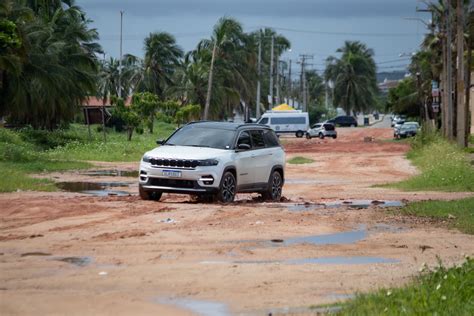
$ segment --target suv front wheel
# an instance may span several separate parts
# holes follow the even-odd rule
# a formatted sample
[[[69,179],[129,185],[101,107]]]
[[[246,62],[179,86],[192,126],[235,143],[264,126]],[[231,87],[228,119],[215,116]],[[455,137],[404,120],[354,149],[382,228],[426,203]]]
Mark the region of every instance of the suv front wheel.
[[[219,191],[216,196],[218,200],[219,201],[223,203],[230,203],[234,201],[236,190],[236,180],[232,172],[226,171],[228,172],[225,172],[221,180]]]
[[[139,185],[139,195],[142,200],[150,200],[159,201],[162,195],[162,192],[154,191],[148,191],[141,187],[143,186]]]
[[[280,201],[282,192],[283,180],[281,175],[279,171],[274,171],[271,176],[269,180],[268,187],[266,191],[262,192],[262,195],[264,199],[265,200]]]

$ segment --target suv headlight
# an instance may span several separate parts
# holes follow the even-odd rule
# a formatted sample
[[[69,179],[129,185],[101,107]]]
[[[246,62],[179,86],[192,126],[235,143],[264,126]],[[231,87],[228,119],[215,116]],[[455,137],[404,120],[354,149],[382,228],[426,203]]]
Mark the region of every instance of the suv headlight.
[[[218,165],[219,161],[215,159],[208,159],[204,160],[199,160],[198,163],[199,166],[214,166]]]
[[[148,163],[150,163],[152,158],[152,157],[145,155],[142,157],[142,161]]]

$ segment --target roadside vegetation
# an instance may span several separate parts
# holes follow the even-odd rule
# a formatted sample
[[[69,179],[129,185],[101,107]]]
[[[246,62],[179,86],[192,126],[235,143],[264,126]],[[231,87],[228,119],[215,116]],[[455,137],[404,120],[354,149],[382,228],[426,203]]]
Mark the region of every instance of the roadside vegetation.
[[[466,155],[465,151],[436,134],[422,131],[412,142],[412,149],[408,152],[407,156],[412,162],[422,173],[407,180],[391,185],[404,190],[416,191],[423,190],[435,190],[451,192],[465,191],[474,192],[474,171]]]
[[[309,158],[298,156],[297,156],[288,160],[287,162],[291,164],[306,164],[314,162],[314,160]]]
[[[474,315],[473,289],[474,281],[474,259],[468,258],[463,264],[448,269],[441,264],[436,268],[430,271],[425,267],[423,267],[424,271],[410,284],[404,287],[398,288],[381,289],[374,293],[356,295],[356,298],[347,302],[342,305],[342,310],[336,314],[341,315],[398,315],[402,314],[411,315]]]
[[[411,203],[399,210],[402,214],[415,216],[426,217],[446,221],[450,226],[458,229],[462,232],[470,234],[474,234],[474,197],[464,199],[449,201],[424,201]]]
[[[139,161],[143,153],[155,147],[157,139],[163,139],[170,135],[175,129],[174,125],[166,123],[157,123],[154,134],[144,133],[136,135],[133,142],[127,141],[126,133],[119,133],[109,129],[106,143],[103,142],[102,134],[99,128],[91,127],[91,139],[89,139],[87,127],[83,125],[73,124],[67,129],[63,130],[59,129],[54,131],[36,130],[27,128],[15,131],[2,128],[0,130],[0,183],[0,192],[10,192],[18,190],[28,190],[51,191],[55,190],[53,183],[46,179],[31,178],[30,174],[35,173],[49,172],[87,168],[92,166],[88,161]]]

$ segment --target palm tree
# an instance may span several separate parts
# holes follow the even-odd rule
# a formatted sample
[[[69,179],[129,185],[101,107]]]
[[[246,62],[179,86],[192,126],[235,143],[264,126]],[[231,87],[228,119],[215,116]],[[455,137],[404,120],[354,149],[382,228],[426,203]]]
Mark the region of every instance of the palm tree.
[[[233,18],[222,17],[214,27],[213,34],[210,40],[204,40],[200,42],[198,46],[206,47],[208,48],[212,46],[212,54],[210,66],[207,92],[204,113],[204,120],[208,119],[209,108],[211,99],[212,87],[214,71],[214,63],[218,54],[225,58],[225,53],[230,52],[235,48],[240,45],[241,37],[243,33],[243,29],[241,24]]]
[[[373,58],[373,51],[367,48],[366,45],[359,42],[346,41],[343,47],[340,48],[336,51],[343,54],[339,59],[333,56],[327,57],[326,64],[327,64],[325,74],[326,81],[332,81],[334,84],[334,104],[340,106],[349,114],[353,111],[365,111],[375,104],[375,95],[377,90],[376,81],[376,67]]]
[[[183,56],[183,51],[176,43],[175,38],[170,34],[163,32],[156,32],[150,34],[145,40],[145,48],[144,71],[141,90],[151,92],[159,96],[162,100],[165,99],[164,92],[167,86],[171,85],[173,74],[180,65],[181,59]]]

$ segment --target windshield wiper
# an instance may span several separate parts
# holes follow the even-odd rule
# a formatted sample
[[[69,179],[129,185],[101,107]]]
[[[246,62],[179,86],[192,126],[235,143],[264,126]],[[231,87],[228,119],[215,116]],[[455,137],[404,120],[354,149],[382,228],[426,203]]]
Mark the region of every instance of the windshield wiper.
[[[204,147],[209,148],[212,146],[204,145],[188,145],[186,146],[195,147]]]

